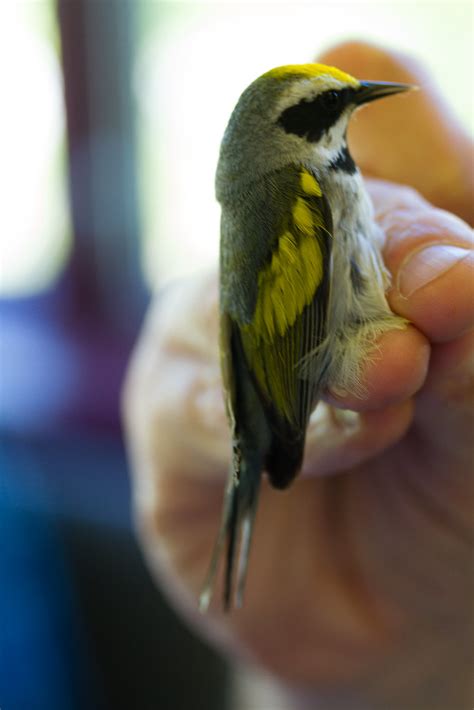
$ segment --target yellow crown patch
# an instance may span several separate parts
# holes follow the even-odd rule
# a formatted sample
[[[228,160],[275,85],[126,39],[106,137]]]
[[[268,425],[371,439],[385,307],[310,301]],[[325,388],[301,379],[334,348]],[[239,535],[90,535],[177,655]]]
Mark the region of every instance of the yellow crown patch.
[[[317,63],[286,65],[274,68],[262,75],[262,77],[266,77],[280,79],[284,79],[293,76],[300,76],[308,78],[314,78],[318,76],[329,76],[339,81],[355,87],[359,86],[359,81],[350,75],[335,67]]]

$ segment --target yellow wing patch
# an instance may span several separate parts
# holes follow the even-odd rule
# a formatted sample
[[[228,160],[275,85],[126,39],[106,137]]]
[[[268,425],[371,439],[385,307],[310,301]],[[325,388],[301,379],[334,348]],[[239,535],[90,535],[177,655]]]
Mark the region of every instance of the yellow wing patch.
[[[243,327],[241,332],[243,344],[251,367],[262,389],[275,405],[276,409],[290,421],[297,422],[296,405],[296,377],[293,368],[299,357],[299,337],[295,331],[289,336],[289,329],[301,327],[302,322],[298,320],[306,306],[310,304],[323,277],[323,257],[319,242],[315,234],[303,234],[297,238],[287,230],[280,238],[277,248],[273,254],[271,262],[259,275],[257,303],[252,323]],[[286,360],[281,360],[284,351]]]
[[[256,379],[262,392],[280,414],[296,426],[300,425],[306,415],[306,405],[312,401],[311,384],[299,378],[296,368],[301,358],[302,339],[307,338],[311,343],[318,330],[306,330],[319,327],[304,321],[304,310],[313,302],[316,293],[324,278],[323,268],[328,249],[325,240],[328,234],[320,201],[322,193],[318,182],[308,170],[300,169],[293,203],[290,207],[289,218],[273,250],[271,259],[259,273],[257,297],[253,318],[249,324],[240,326],[240,336],[249,367]]]
[[[298,196],[292,212],[296,229],[294,234],[288,230],[283,233],[274,252],[270,263],[260,272],[258,280],[258,296],[252,324],[243,327],[244,331],[251,331],[254,338],[269,343],[278,335],[282,337],[313,298],[323,276],[323,257],[316,230],[322,226],[322,219],[313,212],[307,202]]]
[[[302,198],[298,197],[293,208],[292,213],[295,224],[298,230],[299,230],[305,234],[314,234],[314,227],[311,209],[307,202]]]
[[[299,65],[286,65],[274,68],[261,76],[265,77],[283,79],[299,75],[308,78],[314,78],[318,76],[329,76],[345,84],[357,87],[361,84],[356,78],[337,68],[318,63],[308,63]]]
[[[301,186],[303,190],[307,195],[320,197],[322,196],[322,192],[321,188],[316,180],[312,174],[303,169],[300,175]]]

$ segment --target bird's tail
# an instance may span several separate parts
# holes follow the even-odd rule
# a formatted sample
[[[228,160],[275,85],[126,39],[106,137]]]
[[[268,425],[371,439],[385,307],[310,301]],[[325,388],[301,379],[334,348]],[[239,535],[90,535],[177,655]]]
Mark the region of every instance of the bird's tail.
[[[252,534],[258,500],[262,470],[262,462],[260,457],[236,456],[230,470],[226,489],[220,530],[215,544],[213,554],[199,603],[200,611],[206,611],[211,599],[219,562],[224,545],[227,543],[225,570],[223,603],[226,611],[230,610],[234,603],[238,608],[242,605]],[[237,575],[236,589],[234,582],[236,571]]]

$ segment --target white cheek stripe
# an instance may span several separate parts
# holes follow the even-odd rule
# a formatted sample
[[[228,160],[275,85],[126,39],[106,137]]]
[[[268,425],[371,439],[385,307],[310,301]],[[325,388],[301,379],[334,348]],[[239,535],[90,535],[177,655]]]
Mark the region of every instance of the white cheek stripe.
[[[346,111],[334,126],[330,128],[314,146],[314,159],[318,165],[328,165],[336,159],[342,148],[345,143],[345,136],[349,115]]]

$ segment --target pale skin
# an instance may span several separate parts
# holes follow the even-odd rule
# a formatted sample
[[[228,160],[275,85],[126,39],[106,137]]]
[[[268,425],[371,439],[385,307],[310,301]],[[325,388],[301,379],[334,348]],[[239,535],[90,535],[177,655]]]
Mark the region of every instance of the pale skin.
[[[125,422],[134,473],[133,481],[137,523],[150,566],[172,602],[201,633],[225,650],[231,659],[245,659],[279,680],[279,691],[292,708],[312,706],[322,697],[324,709],[467,710],[472,704],[470,684],[472,627],[472,487],[474,371],[473,354],[474,297],[473,218],[473,147],[424,71],[411,59],[358,43],[346,43],[317,58],[362,78],[417,83],[423,91],[381,101],[358,113],[348,136],[354,158],[365,174],[378,221],[386,235],[384,258],[393,280],[388,299],[393,310],[411,321],[406,330],[387,333],[379,343],[375,359],[365,367],[366,396],[361,399],[339,391],[328,394],[311,424],[302,474],[286,492],[275,491],[264,481],[253,542],[244,607],[225,616],[220,609],[220,583],[207,616],[199,615],[197,601],[217,532],[230,449],[220,385],[217,339],[217,278],[212,275],[179,284],[163,294],[152,307],[129,370],[124,395]]]

